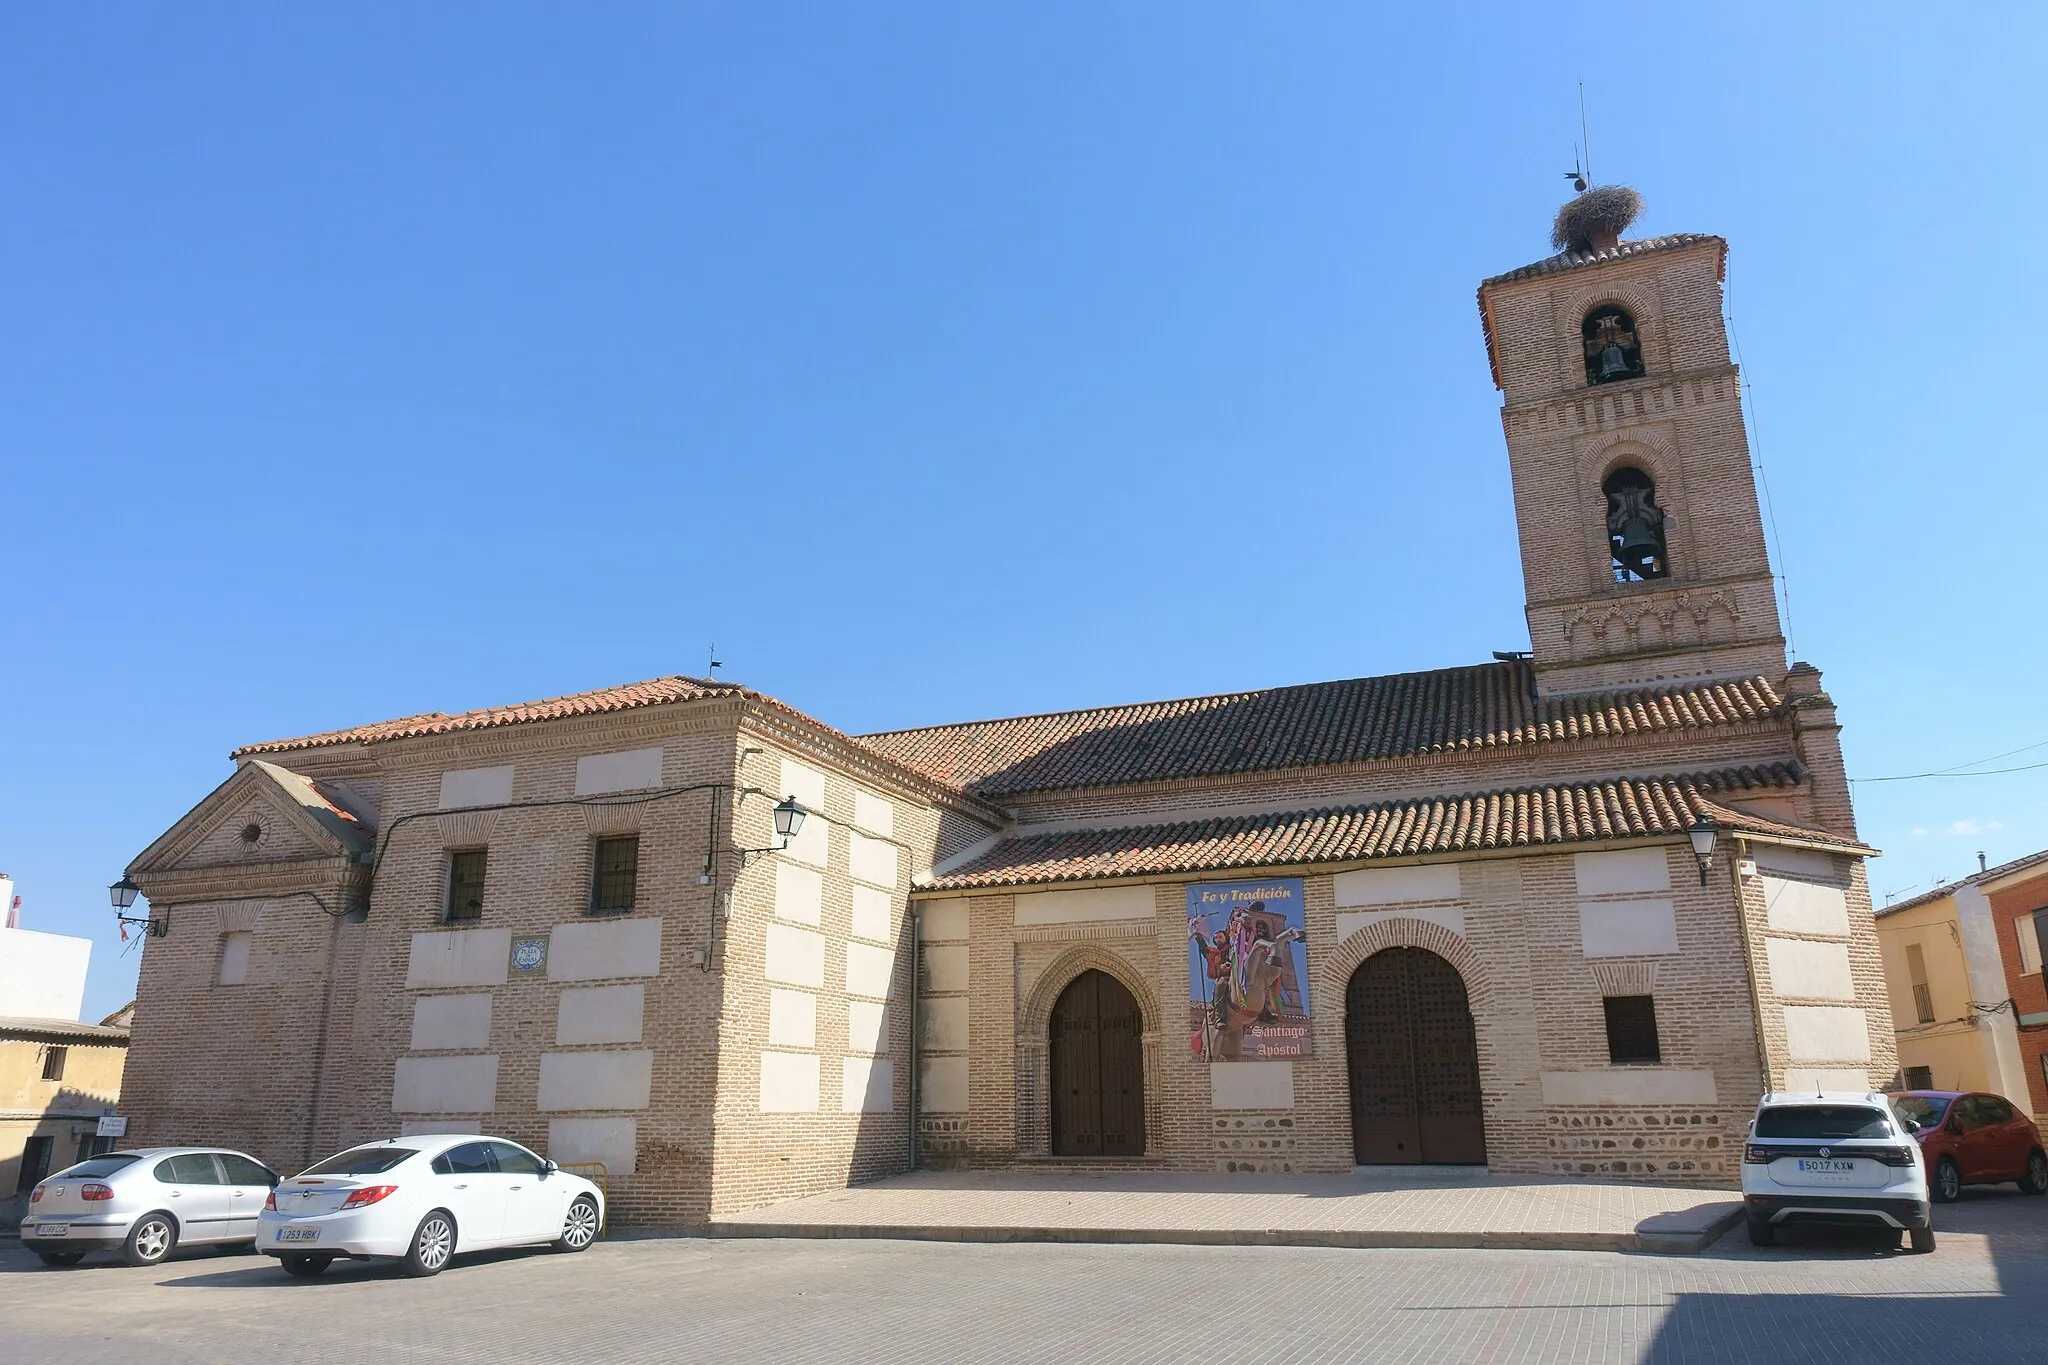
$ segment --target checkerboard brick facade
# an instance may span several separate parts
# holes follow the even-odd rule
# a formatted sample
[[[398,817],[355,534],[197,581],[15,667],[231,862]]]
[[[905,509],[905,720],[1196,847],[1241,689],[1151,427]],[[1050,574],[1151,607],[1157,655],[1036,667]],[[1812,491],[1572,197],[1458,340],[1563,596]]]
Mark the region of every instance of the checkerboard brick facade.
[[[1454,968],[1470,1000],[1488,1163],[1501,1170],[1731,1183],[1750,1106],[1766,1087],[1889,1081],[1892,1033],[1832,703],[1809,666],[1787,668],[1720,310],[1723,242],[1689,235],[1564,256],[1487,281],[1479,294],[1514,482],[1534,658],[1463,669],[853,738],[747,688],[681,677],[456,716],[433,713],[238,750],[236,771],[131,866],[170,933],[146,939],[127,1094],[135,1140],[227,1142],[289,1168],[346,1144],[425,1126],[486,1130],[601,1169],[620,1221],[682,1225],[923,1165],[1030,1166],[1085,1159],[1057,1150],[1049,1030],[1060,993],[1084,971],[1109,973],[1142,1013],[1143,1153],[1090,1163],[1230,1171],[1341,1171],[1354,1161],[1345,999],[1354,972],[1386,948],[1422,948]],[[1186,891],[1191,882],[1303,878],[1312,1049],[1249,1104],[1190,1047]],[[1617,584],[1610,563],[1602,479],[1624,462],[1650,474],[1670,518],[1668,577]],[[1642,341],[1642,377],[1588,386],[1579,320],[1602,305],[1629,308]],[[1603,998],[1653,997],[1662,1058],[1641,1066],[1609,1060]],[[636,904],[623,914],[589,912],[594,840],[637,836]],[[1343,904],[1346,873],[1423,868],[1430,893]],[[447,920],[450,856],[486,852],[480,916]],[[800,785],[810,830],[778,848],[770,808]],[[1702,882],[1685,831],[1703,816],[1720,823],[1721,849]],[[1020,899],[1049,891],[1083,893],[1058,914],[1020,914]],[[231,935],[246,935],[247,968],[229,968]]]

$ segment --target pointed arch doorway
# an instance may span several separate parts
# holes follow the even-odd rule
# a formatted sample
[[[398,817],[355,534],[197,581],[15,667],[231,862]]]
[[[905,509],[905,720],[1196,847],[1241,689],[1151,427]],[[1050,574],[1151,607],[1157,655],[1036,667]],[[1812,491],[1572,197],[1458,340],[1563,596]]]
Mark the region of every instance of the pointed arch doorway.
[[[1145,1141],[1142,1013],[1132,993],[1109,973],[1092,969],[1082,972],[1063,991],[1054,1006],[1049,1021],[1052,1151],[1055,1156],[1143,1156]]]
[[[1475,1028],[1463,979],[1449,961],[1424,949],[1397,946],[1372,955],[1355,971],[1347,987],[1345,1023],[1355,1160],[1359,1164],[1484,1164],[1486,1157]]]

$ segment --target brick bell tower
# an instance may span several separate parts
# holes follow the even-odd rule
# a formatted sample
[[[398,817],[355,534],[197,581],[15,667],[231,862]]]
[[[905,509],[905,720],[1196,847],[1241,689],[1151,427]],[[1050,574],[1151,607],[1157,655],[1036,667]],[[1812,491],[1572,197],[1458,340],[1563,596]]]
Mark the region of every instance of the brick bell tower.
[[[1678,234],[1628,242],[1618,239],[1641,207],[1633,189],[1598,186],[1561,209],[1554,238],[1561,254],[1484,281],[1477,293],[1509,454],[1538,690],[1545,695],[1683,678],[1785,674],[1786,657],[1742,416],[1737,370],[1730,360],[1721,306],[1727,243],[1712,235]]]

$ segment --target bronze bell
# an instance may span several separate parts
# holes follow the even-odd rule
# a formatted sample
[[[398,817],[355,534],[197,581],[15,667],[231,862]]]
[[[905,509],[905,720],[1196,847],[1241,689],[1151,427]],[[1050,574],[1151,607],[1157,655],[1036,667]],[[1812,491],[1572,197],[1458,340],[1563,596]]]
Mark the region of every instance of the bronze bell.
[[[1656,563],[1662,559],[1664,547],[1655,529],[1647,519],[1642,517],[1631,517],[1623,525],[1613,554],[1616,560],[1646,576]]]
[[[1599,368],[1597,377],[1600,382],[1629,377],[1630,366],[1621,346],[1610,342],[1601,351]]]

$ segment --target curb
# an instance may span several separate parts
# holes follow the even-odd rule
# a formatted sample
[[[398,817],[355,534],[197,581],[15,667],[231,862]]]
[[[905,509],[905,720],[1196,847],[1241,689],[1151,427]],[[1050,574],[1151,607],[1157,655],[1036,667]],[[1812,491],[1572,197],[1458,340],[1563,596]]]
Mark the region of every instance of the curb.
[[[1716,1215],[1705,1227],[1668,1231],[1516,1233],[1510,1232],[1453,1233],[1412,1230],[1246,1229],[906,1225],[820,1223],[710,1222],[702,1234],[714,1238],[770,1238],[819,1240],[872,1239],[994,1244],[1019,1243],[1215,1246],[1287,1246],[1350,1249],[1477,1249],[1610,1251],[1693,1255],[1713,1244],[1743,1216],[1739,1203]]]

